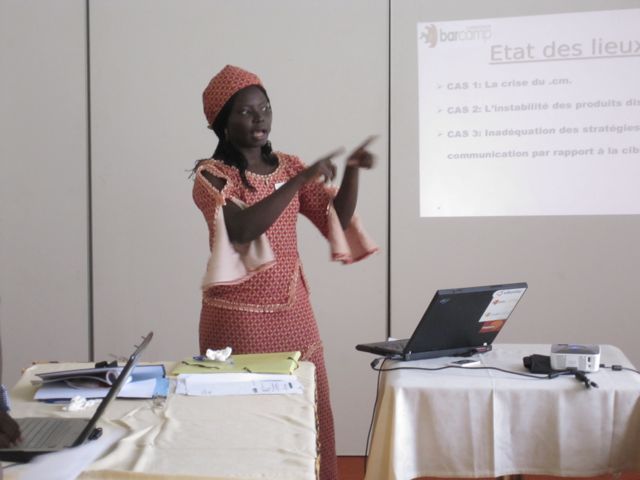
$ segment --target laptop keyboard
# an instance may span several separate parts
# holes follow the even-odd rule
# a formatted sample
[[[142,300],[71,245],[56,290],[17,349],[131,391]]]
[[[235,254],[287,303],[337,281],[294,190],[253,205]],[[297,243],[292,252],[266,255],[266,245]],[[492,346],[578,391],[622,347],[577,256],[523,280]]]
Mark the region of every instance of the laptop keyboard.
[[[408,339],[403,339],[399,340],[394,340],[386,342],[386,345],[390,351],[396,351],[400,353],[404,352],[404,350],[408,341]]]
[[[83,419],[29,418],[22,418],[18,420],[23,440],[17,448],[24,449],[47,449],[51,448],[56,449],[71,446],[88,421]]]

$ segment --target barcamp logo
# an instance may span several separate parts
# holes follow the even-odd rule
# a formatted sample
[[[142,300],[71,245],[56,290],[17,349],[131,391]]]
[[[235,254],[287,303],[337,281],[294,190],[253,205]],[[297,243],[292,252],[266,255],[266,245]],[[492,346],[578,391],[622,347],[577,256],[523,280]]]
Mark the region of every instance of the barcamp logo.
[[[433,24],[425,25],[419,37],[429,48],[433,48],[440,42],[476,41],[481,40],[485,41],[490,39],[492,34],[490,25],[483,25],[469,26],[461,30],[447,30],[439,29]]]
[[[436,47],[438,40],[438,31],[436,26],[432,24],[425,26],[423,31],[420,35],[420,39],[424,41],[430,48]]]

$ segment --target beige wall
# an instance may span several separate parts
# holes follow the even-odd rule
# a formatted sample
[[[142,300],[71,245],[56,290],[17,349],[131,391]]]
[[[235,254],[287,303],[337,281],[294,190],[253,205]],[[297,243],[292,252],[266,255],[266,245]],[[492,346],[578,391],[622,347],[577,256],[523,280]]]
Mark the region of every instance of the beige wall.
[[[263,3],[252,0],[153,0],[89,2],[91,95],[87,92],[86,3],[80,0],[0,0],[0,129],[0,320],[2,324],[5,383],[14,383],[21,368],[34,359],[89,360],[92,317],[96,360],[127,354],[138,336],[153,328],[156,334],[145,359],[177,359],[196,352],[200,280],[207,257],[207,232],[201,215],[192,203],[187,171],[196,159],[210,155],[216,143],[202,116],[200,94],[212,74],[228,62],[259,72],[274,104],[273,145],[310,161],[338,146],[350,147],[372,132],[381,135],[374,148],[380,159],[376,170],[363,173],[359,212],[383,252],[349,268],[329,262],[326,244],[305,219],[300,222],[300,249],[311,286],[313,304],[325,340],[340,455],[362,455],[375,392],[375,375],[369,368],[370,357],[353,349],[356,343],[384,338],[390,301],[393,336],[410,334],[435,289],[509,281],[529,281],[530,289],[499,340],[514,342],[588,342],[617,344],[639,365],[633,341],[639,332],[634,317],[635,278],[640,265],[635,245],[640,229],[640,217],[420,219],[417,210],[417,81],[414,33],[416,21],[542,13],[549,8],[639,6],[640,1],[397,1],[379,0],[271,0]],[[390,265],[391,296],[387,296],[387,261]],[[387,61],[391,38],[391,66]]]
[[[85,18],[84,1],[64,0],[58,2],[1,0],[0,5],[0,295],[0,319],[3,337],[4,381],[12,385],[20,375],[20,369],[34,360],[65,359],[87,359],[89,346],[88,305],[87,197],[87,112]]]

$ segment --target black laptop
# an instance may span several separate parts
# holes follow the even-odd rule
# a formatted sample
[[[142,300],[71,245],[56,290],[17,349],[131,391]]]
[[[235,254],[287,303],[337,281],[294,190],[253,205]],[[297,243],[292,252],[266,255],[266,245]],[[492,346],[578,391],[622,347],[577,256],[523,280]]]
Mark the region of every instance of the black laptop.
[[[63,449],[80,445],[99,436],[102,430],[96,429],[96,424],[110,403],[117,395],[126,382],[131,372],[137,363],[143,351],[151,340],[154,332],[150,332],[137,347],[110,388],[108,393],[97,408],[95,413],[90,419],[76,418],[29,417],[15,419],[20,426],[22,440],[16,447],[0,449],[0,461],[26,462],[38,455],[58,451]]]
[[[527,288],[527,284],[523,282],[498,285],[438,290],[434,296],[412,335],[409,339],[362,344],[356,346],[357,350],[400,360],[411,360],[449,356],[462,356],[485,352],[491,349],[492,343],[515,308]]]

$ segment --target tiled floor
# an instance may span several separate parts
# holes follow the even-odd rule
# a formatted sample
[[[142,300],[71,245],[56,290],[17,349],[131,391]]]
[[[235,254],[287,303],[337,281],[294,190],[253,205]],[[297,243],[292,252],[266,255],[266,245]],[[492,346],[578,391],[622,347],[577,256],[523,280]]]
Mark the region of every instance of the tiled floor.
[[[338,464],[339,480],[364,480],[364,457],[352,456],[338,456]]]
[[[364,480],[364,457],[352,456],[338,456],[338,468],[340,480]],[[611,475],[607,475],[596,477],[592,477],[588,479],[583,478],[574,480],[640,480],[640,472],[633,474],[624,474],[619,477],[615,477]],[[525,480],[560,480],[556,477],[551,477],[527,475],[522,477]],[[569,477],[563,477],[562,480],[573,480]],[[419,480],[437,480],[435,479],[429,479],[425,478]],[[465,479],[456,479],[463,480]]]

